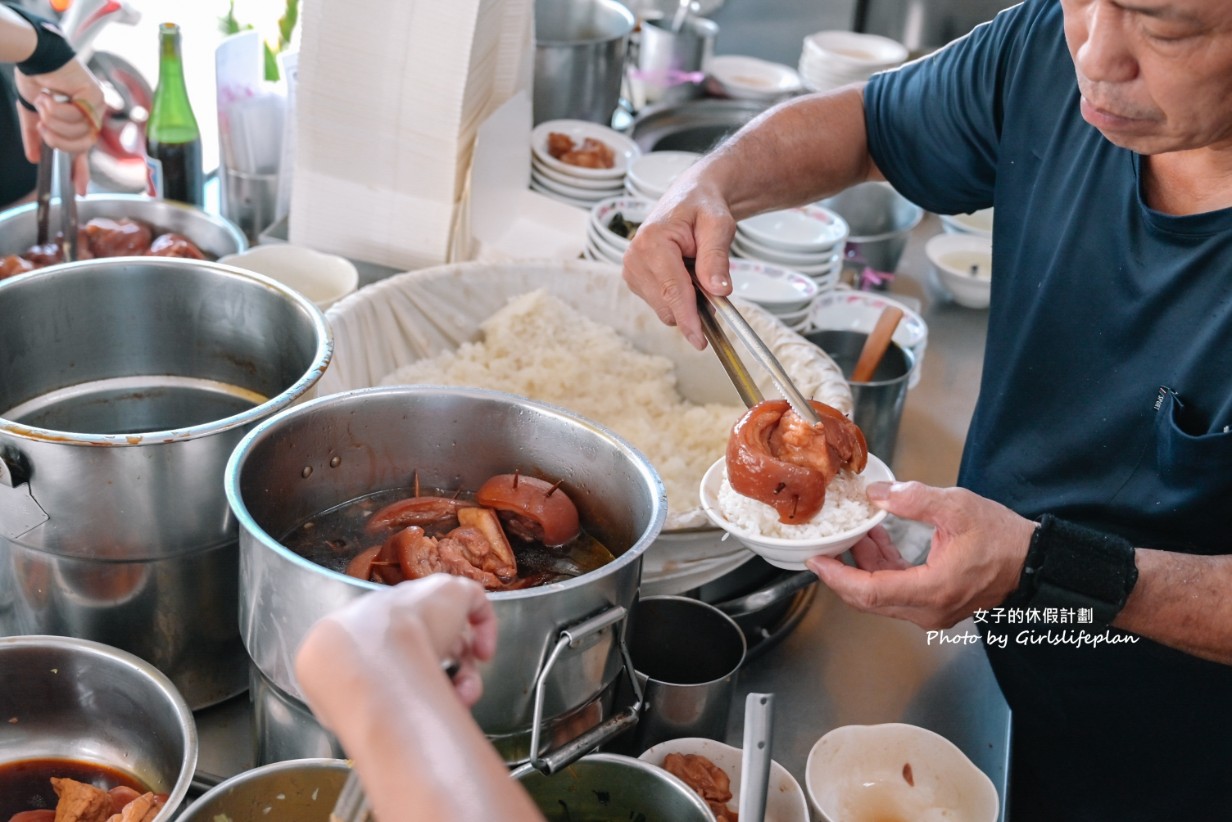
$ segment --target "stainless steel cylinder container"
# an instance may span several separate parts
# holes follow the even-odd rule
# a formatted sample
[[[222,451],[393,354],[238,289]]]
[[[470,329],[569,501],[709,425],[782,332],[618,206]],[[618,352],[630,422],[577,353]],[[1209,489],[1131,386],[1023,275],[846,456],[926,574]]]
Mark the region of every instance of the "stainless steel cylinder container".
[[[279,540],[312,516],[380,490],[411,487],[415,474],[423,488],[473,489],[494,474],[517,471],[558,480],[579,509],[583,525],[617,556],[613,562],[579,577],[534,588],[489,594],[499,621],[500,641],[496,656],[483,667],[484,695],[472,713],[509,762],[527,759],[536,711],[536,681],[542,681],[540,715],[546,738],[585,716],[622,674],[623,618],[637,594],[643,554],[662,528],[667,503],[661,480],[646,459],[614,434],[560,409],[499,392],[405,385],[335,394],[292,408],[258,425],[237,447],[227,468],[226,493],[241,529],[241,633],[256,670],[253,693],[258,735],[258,762],[281,756],[319,756],[328,738],[310,719],[293,674],[293,659],[304,634],[319,617],[381,586],[326,569],[284,547]]]
[[[132,777],[151,790],[168,794],[168,801],[153,822],[166,822],[174,817],[189,790],[198,758],[198,736],[190,708],[169,679],[148,663],[128,653],[100,643],[59,636],[0,637],[0,710],[7,724],[0,736],[0,765],[31,759],[71,759],[109,767]],[[19,797],[0,795],[0,816],[5,817],[30,807],[11,806]]]
[[[195,710],[245,690],[248,666],[238,637],[238,531],[223,492],[223,471],[233,447],[256,422],[308,395],[329,362],[333,346],[323,315],[310,301],[269,279],[215,263],[163,258],[121,258],[73,263],[0,281],[0,522],[0,634],[57,634],[101,641],[141,656],[167,674]]]
[[[533,119],[535,125],[553,119],[576,119],[609,124],[619,101],[629,42],[636,21],[628,8],[615,0],[536,0],[534,13],[536,46],[534,61]]]

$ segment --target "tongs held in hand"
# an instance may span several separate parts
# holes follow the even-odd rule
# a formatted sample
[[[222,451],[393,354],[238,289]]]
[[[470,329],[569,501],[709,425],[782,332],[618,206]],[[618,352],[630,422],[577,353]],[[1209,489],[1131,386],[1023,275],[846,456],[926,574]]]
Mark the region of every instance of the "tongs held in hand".
[[[77,260],[79,252],[78,223],[76,197],[72,177],[72,156],[67,153],[53,149],[44,141],[41,145],[37,173],[36,203],[37,231],[37,244],[41,246],[55,240],[50,227],[53,179],[58,183],[60,236],[63,262],[71,262]],[[71,98],[62,94],[49,92],[57,102],[70,102]]]
[[[758,336],[739,311],[726,296],[715,296],[703,288],[697,278],[693,260],[686,258],[684,262],[693,282],[697,295],[697,306],[704,334],[732,381],[746,406],[751,407],[763,399],[760,391],[723,330],[719,318],[730,327],[746,349],[768,372],[775,385],[797,414],[812,425],[820,424],[820,419],[807,398],[800,392],[764,341]]]

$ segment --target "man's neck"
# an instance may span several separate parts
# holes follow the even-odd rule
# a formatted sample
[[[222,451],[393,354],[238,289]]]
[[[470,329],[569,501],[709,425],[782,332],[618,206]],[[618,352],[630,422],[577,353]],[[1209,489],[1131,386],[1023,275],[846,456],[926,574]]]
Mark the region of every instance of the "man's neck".
[[[1169,153],[1143,157],[1144,190],[1148,205],[1161,212],[1176,215],[1190,215],[1232,207],[1232,145]]]

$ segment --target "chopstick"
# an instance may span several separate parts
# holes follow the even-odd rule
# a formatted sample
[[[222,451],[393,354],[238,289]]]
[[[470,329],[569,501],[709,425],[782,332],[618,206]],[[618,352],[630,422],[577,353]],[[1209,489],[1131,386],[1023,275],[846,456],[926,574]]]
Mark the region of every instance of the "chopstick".
[[[763,399],[759,390],[716,319],[722,319],[732,330],[748,352],[768,371],[773,382],[795,412],[812,425],[820,424],[820,418],[807,399],[795,385],[772,352],[727,297],[712,295],[703,289],[697,279],[693,260],[685,258],[685,265],[692,278],[698,297],[699,314],[702,318],[703,331],[746,405],[750,407]]]

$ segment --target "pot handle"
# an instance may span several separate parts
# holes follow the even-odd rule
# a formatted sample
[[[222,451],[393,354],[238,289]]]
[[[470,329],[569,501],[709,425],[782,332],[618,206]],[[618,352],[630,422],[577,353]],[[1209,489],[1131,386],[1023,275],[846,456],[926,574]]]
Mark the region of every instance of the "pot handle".
[[[540,671],[535,684],[533,714],[530,747],[531,757],[528,765],[548,776],[572,764],[590,751],[635,725],[644,706],[643,692],[635,674],[626,640],[627,609],[619,605],[561,631],[556,644]],[[617,624],[617,639],[624,671],[631,681],[635,703],[553,751],[539,755],[546,681],[557,660],[566,649],[577,647],[585,637]]]
[[[22,463],[21,459],[0,455],[0,537],[15,540],[32,529],[48,521],[49,516],[33,497],[28,481],[29,471]]]

